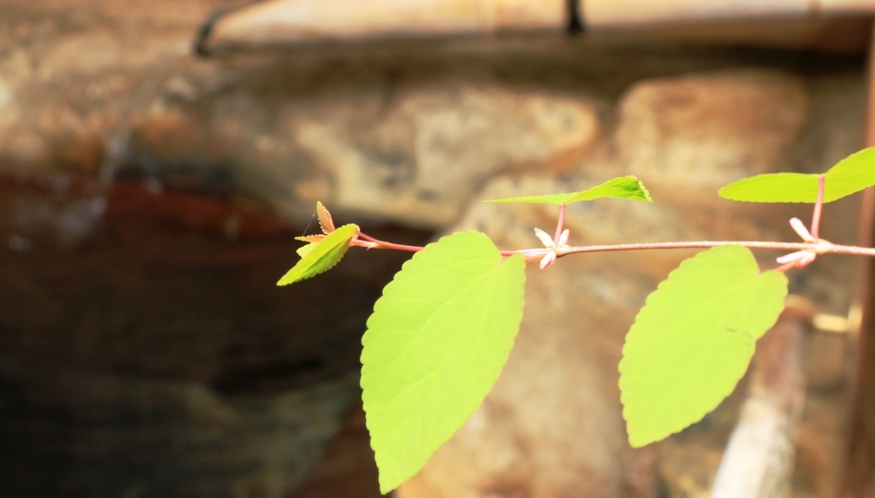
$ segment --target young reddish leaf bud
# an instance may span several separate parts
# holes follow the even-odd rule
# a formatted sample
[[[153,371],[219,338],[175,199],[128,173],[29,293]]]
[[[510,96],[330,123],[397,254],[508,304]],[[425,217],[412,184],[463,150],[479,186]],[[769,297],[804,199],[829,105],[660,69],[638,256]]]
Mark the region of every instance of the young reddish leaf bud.
[[[334,225],[333,220],[329,212],[321,202],[317,201],[317,216],[323,233],[327,235],[336,230]]]

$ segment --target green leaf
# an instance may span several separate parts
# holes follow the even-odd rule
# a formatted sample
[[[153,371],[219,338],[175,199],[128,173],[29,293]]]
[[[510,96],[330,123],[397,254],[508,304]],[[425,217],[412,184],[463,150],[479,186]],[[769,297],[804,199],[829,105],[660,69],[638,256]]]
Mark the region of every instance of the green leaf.
[[[349,224],[341,227],[332,232],[319,242],[313,242],[297,250],[302,259],[278,281],[277,286],[289,285],[307,279],[331,269],[342,259],[352,240],[357,234],[359,229],[357,225]]]
[[[315,248],[319,246],[321,242],[311,242],[304,246],[299,247],[296,252],[302,259],[308,254]]]
[[[732,200],[751,202],[794,202],[799,203],[816,202],[818,190],[818,181],[819,175],[796,173],[776,173],[774,174],[765,174],[743,179],[721,188],[718,193],[721,197]]]
[[[831,202],[862,190],[875,184],[875,148],[867,148],[842,160],[824,174],[780,173],[760,175],[740,180],[720,189],[718,193],[721,197],[733,200],[751,202],[773,202],[816,203],[818,191],[818,180],[822,175],[825,179],[824,202]]]
[[[363,338],[361,387],[364,409],[378,468],[381,492],[387,493],[417,473],[435,451],[457,431],[484,400],[506,362],[522,319],[525,264],[521,254],[504,259],[489,238],[482,233],[471,231],[447,235],[414,255],[386,287],[367,323],[368,328]]]
[[[633,176],[625,176],[612,179],[600,185],[581,192],[532,196],[489,200],[483,202],[502,203],[544,203],[558,205],[569,204],[574,202],[585,201],[608,197],[653,202],[649,193],[640,180]]]
[[[731,245],[712,248],[684,261],[650,294],[627,335],[619,368],[621,397],[630,445],[640,447],[665,438],[700,420],[729,395],[746,370],[754,352],[756,340],[773,326],[784,306],[783,300],[787,293],[787,280],[785,274],[772,270],[761,273],[750,250],[741,246]]]
[[[830,202],[865,189],[875,184],[875,147],[862,150],[842,160],[825,173],[826,179],[824,201]]]

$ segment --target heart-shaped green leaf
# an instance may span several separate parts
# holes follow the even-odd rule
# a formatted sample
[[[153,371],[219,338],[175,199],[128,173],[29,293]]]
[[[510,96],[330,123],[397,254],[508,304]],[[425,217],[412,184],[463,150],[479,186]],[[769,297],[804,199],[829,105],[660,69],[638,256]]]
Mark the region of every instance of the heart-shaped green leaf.
[[[349,224],[337,229],[326,236],[319,242],[313,242],[296,250],[302,259],[278,281],[277,286],[289,285],[307,279],[331,269],[342,259],[352,240],[357,234],[359,229],[357,225]]]
[[[787,277],[782,273],[772,270],[761,273],[750,250],[741,246],[731,245],[712,248],[684,261],[650,294],[627,335],[619,368],[621,397],[630,445],[640,447],[665,438],[700,420],[730,394],[748,367],[758,339],[778,320],[787,291]]]
[[[733,200],[751,202],[767,202],[816,203],[820,177],[824,176],[824,202],[830,202],[858,192],[875,184],[875,148],[867,148],[842,160],[824,174],[780,173],[760,175],[743,179],[721,188],[718,194],[722,197]]]
[[[378,468],[381,492],[387,493],[417,473],[436,450],[456,432],[480,405],[497,379],[511,349],[522,318],[525,265],[522,255],[503,258],[490,239],[482,233],[470,231],[444,237],[414,255],[386,287],[367,323],[368,329],[363,338],[361,387],[364,409]]]
[[[580,192],[540,195],[501,199],[487,200],[482,202],[501,203],[544,203],[558,205],[566,205],[571,203],[609,197],[614,198],[652,202],[649,193],[640,180],[633,176],[615,178],[593,188]]]

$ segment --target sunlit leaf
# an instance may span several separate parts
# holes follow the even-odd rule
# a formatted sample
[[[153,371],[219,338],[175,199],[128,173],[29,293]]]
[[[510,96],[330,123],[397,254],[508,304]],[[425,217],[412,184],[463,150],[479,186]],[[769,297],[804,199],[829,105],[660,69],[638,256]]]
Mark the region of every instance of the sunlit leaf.
[[[871,186],[875,185],[875,147],[865,149],[850,156],[841,161],[826,172],[825,197],[825,202],[830,202],[855,193]]]
[[[301,260],[278,281],[277,286],[287,285],[307,279],[331,269],[341,260],[358,231],[358,225],[348,224],[341,227],[326,236],[321,242],[313,243],[298,249],[298,254],[302,256]]]
[[[816,203],[819,185],[818,179],[821,175],[825,178],[824,202],[831,202],[862,190],[875,184],[875,148],[867,148],[842,160],[824,174],[780,173],[760,175],[740,180],[720,189],[719,195],[730,200],[753,202],[773,202]]]
[[[304,246],[299,247],[296,252],[302,259],[314,249],[314,248],[319,246],[320,242],[311,242]]]
[[[470,231],[446,236],[414,255],[386,287],[367,323],[368,328],[363,338],[362,373],[363,403],[378,468],[381,492],[387,493],[417,473],[436,450],[456,432],[479,406],[497,379],[511,349],[522,318],[525,264],[520,254],[504,259],[489,238],[481,233]]]
[[[750,250],[740,246],[733,245],[712,248],[684,261],[650,294],[627,335],[619,368],[621,397],[630,445],[640,447],[662,439],[700,420],[730,394],[748,367],[758,339],[778,320],[787,291],[787,280],[784,274],[771,270],[761,273]]]
[[[558,205],[568,204],[581,201],[588,201],[606,197],[653,202],[649,193],[640,180],[633,176],[625,176],[612,179],[600,185],[581,192],[529,196],[503,199],[487,200],[483,202],[502,203],[544,203]]]
[[[796,173],[776,173],[760,175],[743,179],[722,188],[717,192],[721,197],[732,200],[752,202],[794,202],[799,203],[816,202],[818,190],[818,181],[819,175]]]

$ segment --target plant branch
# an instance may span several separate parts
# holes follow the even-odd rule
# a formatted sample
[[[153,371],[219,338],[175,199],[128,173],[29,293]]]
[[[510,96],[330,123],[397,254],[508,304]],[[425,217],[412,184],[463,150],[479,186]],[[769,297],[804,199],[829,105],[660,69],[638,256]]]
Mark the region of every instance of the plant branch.
[[[845,254],[875,257],[875,248],[869,248],[826,243],[822,240],[818,243],[795,243],[752,241],[695,241],[691,242],[673,242],[603,245],[598,245],[564,248],[559,250],[560,256],[579,253],[641,250],[709,248],[726,245],[739,245],[753,249],[788,250],[809,250],[814,251],[818,254]]]
[[[557,256],[561,257],[573,254],[599,252],[678,249],[686,249],[709,248],[727,245],[739,245],[753,249],[802,251],[808,250],[820,254],[842,254],[875,257],[875,248],[871,248],[834,244],[823,241],[816,243],[798,243],[755,241],[691,241],[689,242],[668,242],[575,246],[562,247],[555,249]],[[380,240],[369,236],[363,233],[359,233],[359,237],[376,245],[368,245],[364,247],[379,249],[389,249],[413,252],[421,250],[425,247],[393,243]],[[500,251],[501,255],[507,257],[517,254],[523,254],[527,261],[533,261],[554,250],[550,248],[532,248],[517,250],[506,250]]]

